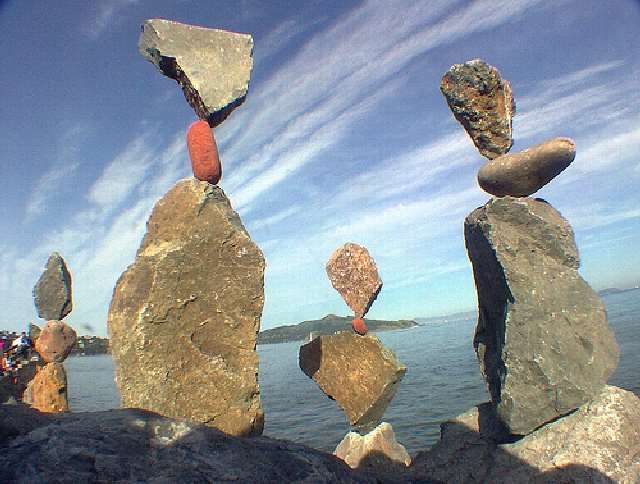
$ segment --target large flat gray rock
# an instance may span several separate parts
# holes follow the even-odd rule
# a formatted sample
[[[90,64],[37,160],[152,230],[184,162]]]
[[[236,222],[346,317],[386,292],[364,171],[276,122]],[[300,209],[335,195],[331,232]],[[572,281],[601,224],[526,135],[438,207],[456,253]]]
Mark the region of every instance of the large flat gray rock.
[[[201,27],[162,19],[151,19],[144,22],[139,42],[140,53],[151,62],[166,76],[176,80],[181,87],[187,101],[199,118],[207,120],[212,128],[217,126],[237,107],[242,104],[247,94],[253,62],[252,56],[253,40],[251,35]]]
[[[512,434],[526,435],[545,423],[570,412],[598,395],[617,365],[619,352],[615,337],[608,323],[603,302],[578,273],[579,258],[571,226],[552,206],[542,200],[506,197],[491,200],[470,214],[465,221],[465,242],[473,267],[480,313],[473,343],[499,419]]]
[[[262,252],[252,240],[221,188],[190,178],[178,182],[156,205],[147,223],[147,231],[133,264],[122,274],[115,287],[108,318],[108,324],[113,358],[116,365],[116,380],[124,406],[148,409],[172,417],[183,417],[215,427],[234,435],[260,434],[264,426],[257,378],[258,358],[255,348],[264,299],[263,281],[265,264]]]

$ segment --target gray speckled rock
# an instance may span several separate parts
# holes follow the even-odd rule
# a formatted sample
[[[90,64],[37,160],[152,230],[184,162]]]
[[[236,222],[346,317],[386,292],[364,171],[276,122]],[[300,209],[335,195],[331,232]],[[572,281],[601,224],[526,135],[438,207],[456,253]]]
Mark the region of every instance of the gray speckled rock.
[[[509,153],[490,160],[482,166],[478,173],[478,182],[481,188],[492,195],[522,197],[533,194],[548,183],[570,165],[574,159],[576,151],[574,141],[568,138],[554,138],[517,153]]]
[[[3,482],[22,483],[79,482],[160,483],[214,483],[227,482],[250,483],[376,483],[381,481],[361,471],[352,469],[332,455],[290,442],[262,437],[245,438],[230,436],[217,430],[183,420],[176,420],[138,409],[122,409],[105,412],[86,412],[75,414],[42,414],[19,405],[0,405],[0,461]]]
[[[320,336],[299,348],[299,365],[303,372],[315,381],[325,394],[336,401],[344,411],[352,425],[376,425],[390,402],[393,398],[406,371],[406,367],[398,360],[393,352],[387,348],[374,336],[362,336],[347,332],[341,332],[328,336]]]
[[[139,42],[139,49],[142,55],[154,64],[166,76],[176,80],[182,88],[186,99],[199,117],[208,121],[211,127],[218,125],[237,107],[242,104],[246,96],[253,64],[252,54],[253,40],[251,35],[206,28],[162,19],[151,19],[144,22]]]
[[[50,256],[46,264],[45,269],[35,286],[33,290],[34,301],[39,317],[48,320],[60,320],[70,313],[72,309],[72,283],[71,276],[64,260],[57,252],[53,252]]]
[[[441,425],[441,439],[432,449],[419,453],[414,459],[414,480],[419,482],[422,477],[449,483],[578,483],[589,482],[607,484],[615,482],[633,484],[640,481],[640,399],[631,392],[612,386],[605,386],[592,402],[583,405],[575,412],[546,425],[516,442],[508,444],[497,444],[486,430],[486,410],[489,404],[483,404]]]
[[[135,261],[121,276],[115,287],[108,317],[108,325],[113,358],[116,365],[116,381],[121,393],[123,406],[149,409],[171,417],[181,417],[204,423],[234,435],[260,434],[264,425],[257,378],[258,358],[255,348],[264,299],[263,279],[265,263],[262,253],[252,240],[221,188],[190,178],[178,182],[156,205],[147,223],[147,232],[137,253]]]
[[[604,304],[578,273],[579,258],[571,226],[552,206],[542,200],[506,197],[493,199],[470,214],[465,221],[465,238],[467,250],[473,267],[480,314],[473,343],[499,418],[512,434],[527,435],[541,425],[573,410],[599,393],[618,363],[619,352],[615,337],[607,322]]]
[[[442,78],[440,88],[446,100],[455,117],[463,126],[482,155],[489,158],[494,158],[509,151],[512,145],[512,118],[515,113],[515,104],[509,82],[501,78],[499,71],[478,58],[465,63],[452,66]]]

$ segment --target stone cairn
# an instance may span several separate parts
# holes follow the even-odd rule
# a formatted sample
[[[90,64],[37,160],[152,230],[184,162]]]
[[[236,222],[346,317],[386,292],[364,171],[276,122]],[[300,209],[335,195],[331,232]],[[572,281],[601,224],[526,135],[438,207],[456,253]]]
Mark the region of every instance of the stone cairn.
[[[353,468],[358,467],[384,468],[390,462],[407,467],[411,461],[406,449],[396,441],[391,425],[384,422],[376,427],[389,403],[393,398],[406,371],[405,367],[388,348],[384,347],[376,336],[365,336],[368,330],[363,319],[383,286],[376,265],[366,248],[352,243],[348,243],[335,250],[325,267],[331,283],[355,314],[352,323],[353,332],[339,332],[333,335],[317,337],[299,349],[299,366],[308,377],[312,378],[329,398],[334,399],[344,411],[351,424],[360,429],[372,430],[363,436],[356,432],[349,432],[335,450],[335,454]]]
[[[479,310],[474,346],[491,398],[491,405],[497,421],[509,435],[523,436],[591,401],[601,393],[618,362],[619,352],[615,337],[607,322],[604,304],[578,273],[579,257],[571,225],[546,201],[529,197],[569,166],[575,156],[575,143],[569,138],[554,138],[517,153],[508,153],[512,145],[512,117],[516,110],[510,85],[493,66],[477,59],[450,68],[443,78],[440,87],[455,117],[463,126],[482,155],[490,159],[478,171],[478,182],[481,188],[493,196],[486,204],[470,213],[465,220],[465,244],[473,267]]]
[[[118,385],[124,406],[148,409],[170,417],[185,418],[211,426],[233,435],[253,435],[262,433],[264,421],[257,378],[258,358],[255,348],[264,299],[264,256],[249,235],[218,183],[223,173],[212,128],[218,125],[245,100],[251,72],[253,41],[250,35],[200,27],[159,19],[144,21],[139,42],[139,52],[166,76],[176,80],[199,119],[188,128],[187,141],[194,177],[179,181],[155,206],[147,223],[147,230],[134,261],[120,277],[115,287],[109,311],[108,325]]]
[[[44,271],[33,289],[34,301],[39,317],[48,321],[42,329],[33,324],[30,328],[30,335],[35,341],[35,348],[45,365],[39,367],[34,377],[28,384],[23,397],[24,402],[43,412],[64,412],[69,410],[67,395],[67,378],[63,363],[74,347],[77,337],[76,333],[63,319],[72,311],[72,283],[71,276],[64,260],[58,253],[54,252],[49,258]]]

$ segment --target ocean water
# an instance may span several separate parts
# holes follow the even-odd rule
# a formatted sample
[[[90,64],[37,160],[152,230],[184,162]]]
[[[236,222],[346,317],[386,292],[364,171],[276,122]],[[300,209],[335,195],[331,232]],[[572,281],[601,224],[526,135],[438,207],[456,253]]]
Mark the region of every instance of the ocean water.
[[[439,436],[439,423],[489,399],[472,348],[475,319],[452,323],[442,323],[377,334],[383,343],[395,351],[397,356],[408,368],[397,394],[385,412],[384,419],[392,424],[398,439],[412,454],[435,443]],[[259,346],[261,395],[266,418],[264,435],[291,440],[331,452],[350,428],[344,415],[335,402],[327,398],[315,384],[302,373],[298,366],[298,349],[301,342]],[[621,351],[620,365],[610,380],[610,384],[629,389],[640,395],[640,290],[604,296],[610,323],[615,330]],[[91,411],[111,409],[119,406],[119,396],[113,381],[113,363],[109,355],[87,357],[72,357],[65,362],[69,381],[69,398],[72,411]]]

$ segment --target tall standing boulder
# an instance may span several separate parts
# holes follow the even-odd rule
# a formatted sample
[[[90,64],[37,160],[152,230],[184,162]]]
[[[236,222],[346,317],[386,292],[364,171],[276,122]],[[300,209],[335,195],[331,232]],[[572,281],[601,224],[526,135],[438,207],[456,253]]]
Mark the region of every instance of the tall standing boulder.
[[[71,276],[64,260],[60,254],[53,252],[50,256],[46,264],[45,269],[35,286],[33,290],[33,295],[35,304],[39,317],[48,320],[60,320],[70,313],[72,309],[72,283]]]
[[[201,27],[163,19],[151,19],[144,22],[139,42],[140,53],[151,62],[166,76],[176,80],[182,89],[186,99],[199,118],[207,120],[210,126],[214,127],[221,123],[234,109],[242,104],[247,94],[252,66],[253,39],[251,35]]]
[[[69,410],[67,394],[67,378],[63,363],[49,363],[38,369],[34,377],[28,384],[23,397],[23,401],[39,411],[47,413],[52,413],[65,412]]]
[[[479,314],[474,345],[499,420],[514,434],[525,435],[544,424],[575,409],[598,394],[617,365],[619,352],[615,337],[608,324],[603,302],[578,273],[579,258],[571,226],[554,208],[543,200],[507,197],[491,200],[471,213],[465,220],[465,242],[473,270],[478,296]]]
[[[116,381],[121,393],[123,406],[144,408],[172,417],[182,417],[207,424],[234,435],[260,434],[264,425],[257,378],[258,358],[255,348],[264,299],[263,281],[265,262],[261,251],[252,240],[221,188],[190,178],[178,182],[156,205],[147,223],[147,232],[137,253],[135,261],[121,276],[115,287],[108,317],[112,353],[116,366]]]

